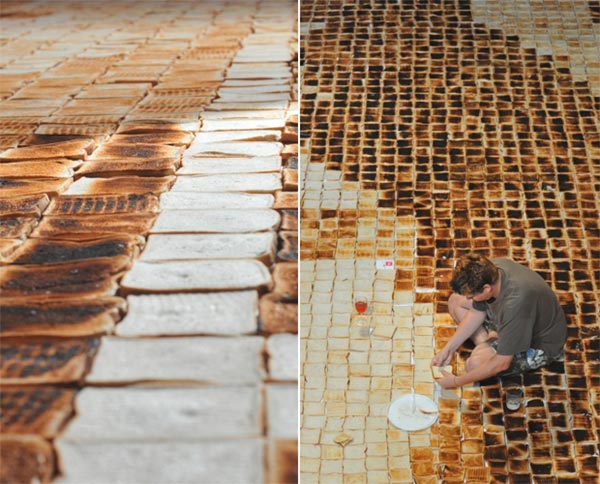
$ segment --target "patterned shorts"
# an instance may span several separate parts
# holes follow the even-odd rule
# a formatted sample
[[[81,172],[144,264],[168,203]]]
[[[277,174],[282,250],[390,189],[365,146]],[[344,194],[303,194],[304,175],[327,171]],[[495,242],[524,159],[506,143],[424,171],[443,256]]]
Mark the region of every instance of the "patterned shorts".
[[[540,368],[546,366],[553,361],[562,359],[560,355],[556,358],[551,358],[541,349],[530,348],[526,351],[514,354],[510,367],[499,375],[503,376],[517,374],[535,370]],[[497,331],[496,326],[487,320],[483,322],[483,327],[488,331]],[[487,342],[497,353],[498,341],[497,339]]]
[[[542,367],[546,366],[553,361],[543,350],[539,349],[529,348],[527,351],[521,352],[514,355],[509,368],[500,374],[503,376],[522,373],[535,370]],[[492,348],[497,352],[498,340],[494,340],[489,343]]]

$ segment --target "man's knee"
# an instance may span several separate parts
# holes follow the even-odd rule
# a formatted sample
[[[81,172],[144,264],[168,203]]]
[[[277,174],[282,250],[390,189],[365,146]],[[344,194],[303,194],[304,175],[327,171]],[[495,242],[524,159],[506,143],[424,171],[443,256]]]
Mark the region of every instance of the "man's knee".
[[[470,301],[466,297],[456,293],[452,293],[448,300],[448,312],[456,322],[460,322],[467,310],[469,310],[471,306]]]
[[[456,293],[452,293],[449,298],[448,301],[448,308],[452,310],[457,308],[461,306],[462,299],[467,299],[462,296]]]

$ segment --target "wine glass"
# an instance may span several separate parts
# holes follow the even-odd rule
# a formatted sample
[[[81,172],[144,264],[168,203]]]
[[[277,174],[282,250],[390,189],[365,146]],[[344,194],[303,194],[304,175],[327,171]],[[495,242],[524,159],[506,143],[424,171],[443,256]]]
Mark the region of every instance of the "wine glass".
[[[354,306],[358,314],[362,316],[363,315],[367,312],[368,308],[368,302],[366,297],[362,296],[357,296],[354,300]]]

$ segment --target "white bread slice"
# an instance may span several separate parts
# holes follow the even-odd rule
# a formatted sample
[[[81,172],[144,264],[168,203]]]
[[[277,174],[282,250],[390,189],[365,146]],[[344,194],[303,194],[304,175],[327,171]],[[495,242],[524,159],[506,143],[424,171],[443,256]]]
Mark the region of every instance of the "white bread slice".
[[[450,365],[440,367],[434,366],[431,367],[432,374],[434,379],[440,378],[444,377],[440,370],[443,370],[447,372],[452,374],[452,366]]]

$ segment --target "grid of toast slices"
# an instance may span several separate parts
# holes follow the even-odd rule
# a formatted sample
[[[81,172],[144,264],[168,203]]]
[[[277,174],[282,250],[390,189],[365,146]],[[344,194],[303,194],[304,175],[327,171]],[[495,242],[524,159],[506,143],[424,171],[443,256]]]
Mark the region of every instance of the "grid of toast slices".
[[[298,179],[297,10],[294,2],[140,2],[33,1],[3,2],[0,125],[0,288],[2,295],[0,481],[5,482],[296,482],[297,478],[297,194]]]
[[[594,3],[418,1],[394,2],[376,1],[304,1],[301,6],[301,276],[301,479],[305,483],[588,482],[598,480],[597,442],[600,436],[598,297],[598,161],[599,107],[597,94],[598,56]],[[490,257],[509,257],[536,270],[557,294],[569,321],[565,361],[517,378],[492,378],[476,386],[437,393],[428,364],[455,330],[446,308],[454,258],[473,250]],[[408,433],[394,428],[386,418],[390,402],[412,391],[438,400],[440,417],[430,429]],[[510,413],[503,403],[507,386],[522,385],[525,404]],[[452,360],[453,373],[462,373],[470,348],[465,346]],[[365,317],[357,315],[352,302],[357,295],[367,297],[371,305]]]

